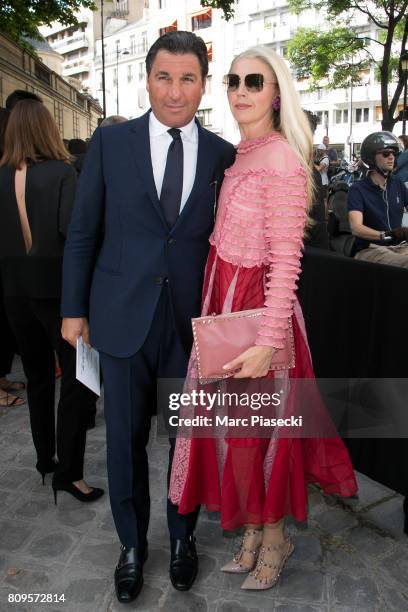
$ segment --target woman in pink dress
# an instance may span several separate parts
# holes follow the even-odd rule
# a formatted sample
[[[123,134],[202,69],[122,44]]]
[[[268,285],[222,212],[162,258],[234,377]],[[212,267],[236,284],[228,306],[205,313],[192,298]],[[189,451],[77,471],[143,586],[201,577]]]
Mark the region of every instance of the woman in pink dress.
[[[284,346],[283,342],[291,317],[295,343],[296,365],[283,374],[283,380],[313,379],[313,371],[301,309],[295,295],[296,283],[299,275],[302,243],[313,186],[311,177],[312,135],[285,62],[275,53],[264,47],[255,47],[236,57],[225,79],[231,111],[238,124],[242,139],[237,148],[236,162],[226,172],[220,196],[218,210],[204,282],[202,314],[231,312],[264,307],[261,326],[255,345],[224,366],[227,370],[239,370],[233,378],[274,378],[270,368],[272,355]],[[209,511],[221,511],[221,526],[228,531],[245,526],[244,538],[240,549],[222,571],[248,574],[241,588],[255,590],[274,587],[287,558],[295,548],[284,530],[284,517],[290,515],[300,522],[307,518],[307,483],[316,482],[327,493],[349,496],[356,494],[356,481],[347,451],[339,437],[323,438],[284,438],[277,435],[269,438],[247,437],[178,438],[173,462],[169,496],[183,514],[190,512],[199,504],[205,504]],[[185,389],[198,388],[196,356],[193,349]]]

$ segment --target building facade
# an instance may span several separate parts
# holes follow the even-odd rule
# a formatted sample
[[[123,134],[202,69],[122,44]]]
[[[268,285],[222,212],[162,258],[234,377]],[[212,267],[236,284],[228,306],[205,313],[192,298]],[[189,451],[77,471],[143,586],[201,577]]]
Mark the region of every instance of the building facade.
[[[176,2],[169,0],[150,0],[144,3],[142,19],[118,29],[105,37],[107,114],[114,114],[118,112],[130,118],[141,115],[149,106],[145,88],[144,62],[147,49],[163,33],[176,29],[193,31],[204,39],[209,50],[210,66],[208,83],[197,115],[204,126],[233,142],[239,141],[239,133],[229,110],[221,77],[228,71],[233,57],[249,47],[259,44],[266,45],[285,58],[289,42],[299,27],[316,27],[327,28],[322,11],[311,9],[297,15],[290,12],[287,0],[240,0],[236,2],[234,19],[227,23],[222,16],[222,11],[203,8],[198,0],[187,0]],[[374,65],[362,75],[362,84],[352,88],[332,90],[322,87],[311,93],[308,81],[296,81],[303,108],[317,115],[318,124],[315,135],[315,143],[321,142],[324,135],[328,135],[339,151],[349,155],[353,144],[356,148],[368,133],[381,129],[381,107],[380,84],[376,79]],[[377,28],[360,13],[354,23],[361,35],[376,39],[379,34]],[[95,77],[93,87],[93,94],[101,101],[101,48],[99,39],[96,44]],[[371,52],[378,55],[378,45],[372,44]]]
[[[77,88],[85,92],[90,91],[93,71],[94,43],[93,25],[94,21],[94,14],[91,10],[85,9],[77,14],[78,26],[68,26],[55,22],[50,26],[45,26],[40,29],[41,33],[53,49],[59,53],[63,59],[61,70],[64,77]]]
[[[42,34],[54,50],[63,56],[62,75],[76,87],[85,92],[89,92],[93,89],[94,75],[95,40],[100,37],[103,16],[104,29],[108,33],[138,20],[142,17],[145,0],[115,0],[102,2],[98,0],[96,4],[97,10],[84,9],[75,14],[79,24],[72,26],[68,26],[55,22],[50,26],[45,26],[40,28]]]
[[[62,136],[67,139],[76,138],[84,139],[90,137],[95,129],[102,114],[102,110],[98,104],[88,96],[81,93],[45,64],[36,56],[23,48],[7,36],[0,34],[0,106],[5,106],[5,102],[9,94],[18,89],[28,90],[39,95],[56,120]]]

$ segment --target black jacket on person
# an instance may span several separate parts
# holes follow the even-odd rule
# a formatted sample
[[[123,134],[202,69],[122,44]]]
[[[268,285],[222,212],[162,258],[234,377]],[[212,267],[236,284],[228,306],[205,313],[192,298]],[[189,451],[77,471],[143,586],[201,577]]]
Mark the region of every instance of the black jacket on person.
[[[65,238],[70,220],[74,200],[76,184],[76,173],[71,164],[58,160],[48,160],[31,164],[27,168],[25,197],[28,220],[32,237],[32,247],[28,255],[26,251],[15,192],[15,169],[10,166],[0,166],[0,268],[5,296],[15,296],[37,298],[60,298],[62,259]]]

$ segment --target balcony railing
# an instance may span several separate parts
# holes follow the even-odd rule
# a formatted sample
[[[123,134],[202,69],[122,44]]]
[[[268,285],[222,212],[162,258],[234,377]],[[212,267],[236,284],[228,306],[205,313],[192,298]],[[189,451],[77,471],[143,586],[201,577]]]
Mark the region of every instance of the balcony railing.
[[[56,50],[64,47],[79,43],[83,43],[83,47],[89,47],[89,42],[87,37],[84,33],[79,35],[77,35],[50,43],[52,47]]]
[[[126,58],[143,55],[147,53],[148,47],[147,41],[142,42],[126,48],[126,50],[129,53],[125,56]],[[105,53],[105,63],[108,64],[112,63],[116,63],[117,59],[117,55],[116,51],[112,51],[114,52]],[[100,65],[102,62],[102,57],[100,54],[95,56],[95,65]],[[122,57],[119,51],[119,59]]]

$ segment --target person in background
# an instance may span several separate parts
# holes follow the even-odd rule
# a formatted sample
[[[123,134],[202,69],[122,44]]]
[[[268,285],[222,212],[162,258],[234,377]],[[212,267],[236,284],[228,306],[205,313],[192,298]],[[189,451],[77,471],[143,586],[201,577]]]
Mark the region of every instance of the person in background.
[[[356,238],[352,255],[357,259],[378,263],[400,266],[408,268],[408,228],[402,228],[402,222],[404,209],[408,204],[408,191],[402,181],[393,174],[396,159],[400,151],[401,145],[397,137],[388,131],[374,132],[365,138],[361,146],[361,159],[368,169],[367,175],[363,179],[353,183],[348,192],[348,201],[349,219],[352,232]]]
[[[81,139],[71,139],[68,143],[68,150],[72,157],[73,155],[73,165],[78,175],[80,174],[83,164],[87,150],[87,145],[85,141]]]
[[[60,301],[62,257],[64,244],[72,209],[76,184],[76,173],[70,162],[70,157],[63,144],[55,121],[45,106],[35,99],[26,99],[15,104],[6,130],[3,155],[0,161],[0,269],[3,282],[5,310],[17,342],[27,380],[27,394],[33,440],[37,455],[36,468],[44,478],[47,473],[53,473],[53,489],[56,504],[58,491],[66,491],[82,502],[95,501],[103,494],[103,490],[89,487],[83,478],[87,409],[92,393],[76,379],[76,351],[60,337]],[[54,462],[55,448],[55,365],[54,350],[58,355],[62,372],[57,424],[57,445],[58,463]]]
[[[107,117],[101,122],[99,127],[105,127],[110,125],[114,125],[128,121],[128,119],[122,116],[118,115],[112,115]]]
[[[404,182],[406,187],[408,188],[408,135],[400,135],[399,138],[403,148],[403,150],[398,156],[396,165],[395,176]]]
[[[311,246],[317,248],[330,249],[327,227],[325,199],[324,200],[325,192],[322,185],[321,174],[316,168],[314,163],[312,167],[313,177],[313,186],[314,184],[312,204],[309,212],[309,216],[314,222],[306,231],[304,242],[304,246]],[[302,110],[308,119],[313,135],[315,131],[317,123],[317,116],[307,110]]]
[[[324,144],[320,144],[316,146],[314,164],[315,169],[319,172],[321,177],[322,191],[323,199],[324,197],[325,207],[327,207],[327,196],[329,179],[328,178],[329,159],[328,157],[327,150]]]
[[[338,157],[337,150],[334,148],[329,146],[330,142],[329,138],[326,134],[323,138],[322,142],[326,149],[329,160],[328,177],[329,179],[338,171],[340,163]]]
[[[6,407],[22,405],[26,402],[21,398],[8,392],[23,390],[25,386],[24,382],[8,380],[7,376],[11,371],[13,359],[16,351],[16,344],[14,336],[8,322],[4,308],[3,299],[3,292],[1,279],[0,275],[0,407]],[[0,108],[0,159],[4,149],[4,136],[10,113],[8,109],[4,108]]]
[[[35,100],[42,103],[42,99],[36,94],[32,92],[25,90],[15,90],[7,97],[6,102],[6,107],[10,112],[19,101],[28,99]]]

